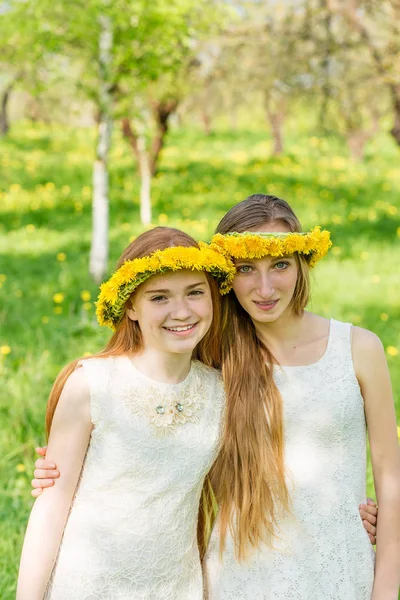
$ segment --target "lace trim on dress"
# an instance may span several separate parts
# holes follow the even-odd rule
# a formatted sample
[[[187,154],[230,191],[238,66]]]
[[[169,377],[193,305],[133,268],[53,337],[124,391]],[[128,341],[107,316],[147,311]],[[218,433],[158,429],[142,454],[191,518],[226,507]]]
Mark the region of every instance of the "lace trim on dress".
[[[184,386],[177,390],[171,389],[167,391],[163,389],[162,394],[156,384],[148,386],[144,389],[135,387],[130,387],[123,392],[123,397],[130,405],[134,412],[144,415],[150,424],[158,434],[164,434],[171,433],[178,425],[182,425],[188,422],[195,423],[199,422],[201,412],[204,406],[204,391],[200,378],[196,376],[194,383],[191,376]]]

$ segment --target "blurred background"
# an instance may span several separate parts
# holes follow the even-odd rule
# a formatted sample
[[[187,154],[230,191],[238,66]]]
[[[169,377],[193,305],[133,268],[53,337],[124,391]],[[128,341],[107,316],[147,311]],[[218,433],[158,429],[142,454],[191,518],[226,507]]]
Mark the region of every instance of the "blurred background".
[[[288,0],[284,1],[188,0],[77,0],[73,2],[0,0],[0,465],[2,494],[0,500],[0,598],[13,599],[22,538],[32,501],[29,493],[36,445],[44,444],[44,412],[49,389],[60,368],[73,358],[99,350],[110,335],[96,324],[94,306],[99,283],[110,275],[117,258],[128,243],[145,228],[159,224],[179,227],[201,240],[208,240],[221,217],[230,207],[254,192],[280,195],[293,206],[305,230],[317,223],[331,230],[334,245],[328,258],[315,269],[311,310],[370,329],[382,337],[393,381],[397,414],[400,419],[400,0]],[[367,490],[374,495],[370,464]]]

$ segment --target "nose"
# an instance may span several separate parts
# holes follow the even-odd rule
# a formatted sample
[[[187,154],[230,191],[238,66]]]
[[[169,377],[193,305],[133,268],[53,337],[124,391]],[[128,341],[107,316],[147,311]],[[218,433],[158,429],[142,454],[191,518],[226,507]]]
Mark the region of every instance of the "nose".
[[[275,290],[272,285],[271,279],[268,273],[260,273],[259,276],[256,287],[257,294],[264,300],[270,299],[274,295]]]
[[[176,299],[171,309],[170,315],[172,319],[183,321],[188,320],[191,316],[191,310],[186,299]]]

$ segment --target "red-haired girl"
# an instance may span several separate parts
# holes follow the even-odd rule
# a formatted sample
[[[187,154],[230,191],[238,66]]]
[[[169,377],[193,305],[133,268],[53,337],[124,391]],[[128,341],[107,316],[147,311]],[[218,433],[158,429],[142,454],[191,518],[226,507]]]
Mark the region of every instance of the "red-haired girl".
[[[212,362],[219,349],[218,335],[220,308],[218,282],[222,292],[234,276],[232,264],[219,253],[207,248],[199,248],[194,240],[182,232],[167,228],[157,228],[140,235],[122,255],[116,273],[102,286],[97,308],[98,320],[116,330],[106,348],[96,356],[75,361],[61,372],[51,392],[46,418],[49,433],[48,458],[59,466],[62,474],[58,483],[37,498],[32,510],[25,538],[20,567],[17,600],[151,599],[160,600],[202,600],[202,576],[197,540],[198,507],[204,479],[217,453],[223,400],[223,387],[218,372],[204,364]]]

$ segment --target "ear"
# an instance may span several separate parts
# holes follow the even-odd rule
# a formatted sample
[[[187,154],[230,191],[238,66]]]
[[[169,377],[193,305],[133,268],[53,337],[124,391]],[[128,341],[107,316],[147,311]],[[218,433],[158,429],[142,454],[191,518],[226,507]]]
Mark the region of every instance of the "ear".
[[[129,307],[126,312],[130,320],[131,319],[133,321],[137,321],[138,319],[135,308],[134,308],[132,304],[130,309]]]

